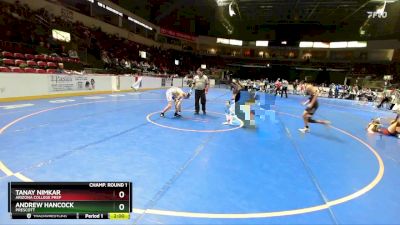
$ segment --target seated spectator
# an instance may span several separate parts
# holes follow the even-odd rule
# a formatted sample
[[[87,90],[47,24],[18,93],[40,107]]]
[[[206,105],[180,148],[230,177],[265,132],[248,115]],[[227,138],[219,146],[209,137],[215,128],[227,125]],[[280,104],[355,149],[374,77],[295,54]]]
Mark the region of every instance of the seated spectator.
[[[76,50],[70,49],[68,52],[68,56],[71,58],[79,58]]]
[[[119,65],[120,67],[125,68],[125,66],[126,62],[124,58],[119,61]]]
[[[72,73],[64,69],[64,65],[63,63],[59,63],[58,66],[57,70],[56,68],[56,73],[61,74],[70,74]]]
[[[131,69],[131,64],[130,60],[126,60],[125,64],[125,68],[130,69]]]
[[[48,54],[52,52],[48,49],[50,48],[47,48],[47,44],[44,44],[46,43],[42,41],[38,44],[40,45],[36,47],[36,52],[43,54]]]
[[[55,57],[59,57],[59,55],[58,54],[53,52],[54,53],[52,53],[48,56]]]

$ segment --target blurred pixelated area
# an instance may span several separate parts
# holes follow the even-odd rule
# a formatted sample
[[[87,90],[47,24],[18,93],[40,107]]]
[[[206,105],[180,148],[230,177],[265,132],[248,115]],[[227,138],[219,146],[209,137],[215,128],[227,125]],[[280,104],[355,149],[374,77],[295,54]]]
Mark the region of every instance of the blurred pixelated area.
[[[275,111],[273,109],[276,103],[276,96],[256,91],[242,91],[240,100],[236,103],[235,108],[235,112],[238,118],[242,120],[245,128],[257,128],[257,120],[265,121],[266,120],[270,122],[276,123]]]

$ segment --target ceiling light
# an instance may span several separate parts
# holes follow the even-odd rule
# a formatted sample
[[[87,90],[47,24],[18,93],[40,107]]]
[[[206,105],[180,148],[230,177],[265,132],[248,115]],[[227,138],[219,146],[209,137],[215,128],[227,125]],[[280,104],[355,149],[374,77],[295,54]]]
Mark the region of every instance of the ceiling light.
[[[313,44],[313,48],[329,48],[330,47],[329,43],[321,42],[314,42]]]
[[[331,42],[330,44],[330,48],[347,48],[348,43],[346,42]]]
[[[313,42],[300,42],[299,47],[302,48],[309,48],[313,47]]]
[[[256,46],[260,46],[267,47],[269,43],[269,41],[263,41],[259,40],[261,41],[256,41]]]
[[[367,47],[367,42],[351,41],[349,42],[348,43],[348,48],[363,48]]]

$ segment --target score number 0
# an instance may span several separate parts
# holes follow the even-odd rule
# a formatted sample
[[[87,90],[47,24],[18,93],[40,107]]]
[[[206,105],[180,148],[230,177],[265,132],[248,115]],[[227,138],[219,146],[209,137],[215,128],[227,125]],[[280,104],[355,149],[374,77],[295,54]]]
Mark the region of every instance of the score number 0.
[[[125,195],[124,191],[120,191],[118,195],[122,200],[125,196]],[[123,204],[119,204],[119,210],[122,211],[124,210],[125,205]]]

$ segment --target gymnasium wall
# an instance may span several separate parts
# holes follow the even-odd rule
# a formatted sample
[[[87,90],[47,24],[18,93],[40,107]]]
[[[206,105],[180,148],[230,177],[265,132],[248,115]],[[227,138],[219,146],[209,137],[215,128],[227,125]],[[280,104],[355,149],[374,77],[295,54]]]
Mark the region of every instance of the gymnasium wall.
[[[112,80],[111,76],[90,76],[43,74],[33,74],[25,73],[27,74],[15,73],[0,73],[0,102],[2,99],[9,98],[48,95],[65,94],[77,92],[111,91],[113,90]]]
[[[77,95],[98,94],[119,91],[130,91],[132,85],[138,78],[137,76],[127,75],[123,76],[107,75],[96,75],[92,74],[80,75],[50,74],[11,73],[0,73],[0,102],[5,101],[9,101],[30,99],[68,96]],[[140,89],[152,89],[167,88],[173,86],[182,87],[187,87],[186,82],[183,82],[183,78],[166,78],[143,76],[141,82]],[[213,87],[215,83],[215,80],[210,80],[210,86]]]

